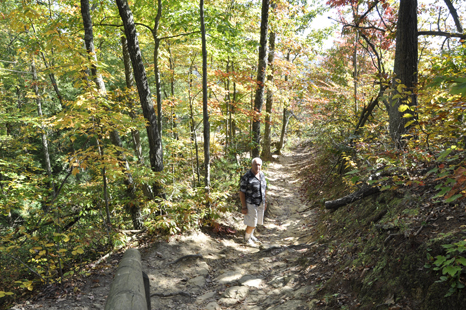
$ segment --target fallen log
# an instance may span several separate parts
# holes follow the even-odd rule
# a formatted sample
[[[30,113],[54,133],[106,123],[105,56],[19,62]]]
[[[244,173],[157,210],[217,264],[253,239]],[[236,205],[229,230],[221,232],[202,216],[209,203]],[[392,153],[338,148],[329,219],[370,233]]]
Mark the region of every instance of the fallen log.
[[[142,269],[141,256],[138,250],[134,249],[128,249],[121,260],[110,288],[110,292],[105,305],[105,310],[151,310],[150,299],[150,286],[149,279]]]
[[[325,202],[325,208],[328,209],[332,210],[336,210],[341,207],[353,202],[364,198],[380,192],[380,189],[377,187],[367,187],[344,197],[334,200]]]

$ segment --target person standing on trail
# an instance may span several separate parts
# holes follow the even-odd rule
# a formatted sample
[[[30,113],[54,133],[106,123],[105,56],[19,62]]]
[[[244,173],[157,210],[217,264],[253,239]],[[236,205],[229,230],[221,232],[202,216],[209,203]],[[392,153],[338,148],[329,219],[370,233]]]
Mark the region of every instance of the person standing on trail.
[[[244,243],[250,246],[257,247],[256,242],[260,242],[253,234],[257,224],[263,225],[264,214],[266,207],[266,181],[264,173],[261,171],[262,165],[262,161],[259,157],[252,159],[252,167],[245,175],[241,177],[240,184],[240,190],[239,194],[242,206],[242,212],[244,215],[244,224],[247,226],[244,238]]]

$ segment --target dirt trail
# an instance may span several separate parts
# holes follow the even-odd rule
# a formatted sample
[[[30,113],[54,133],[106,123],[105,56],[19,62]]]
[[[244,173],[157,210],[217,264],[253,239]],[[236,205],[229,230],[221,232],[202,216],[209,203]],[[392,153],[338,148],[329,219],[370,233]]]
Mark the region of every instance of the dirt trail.
[[[197,232],[188,236],[174,237],[168,242],[160,242],[141,250],[143,261],[143,269],[148,275],[151,282],[151,301],[152,309],[274,309],[313,309],[316,302],[313,298],[315,291],[315,283],[305,278],[300,262],[311,260],[311,252],[315,252],[316,244],[306,244],[306,240],[314,223],[315,217],[312,210],[306,211],[307,206],[300,199],[299,189],[301,184],[300,173],[311,155],[309,151],[303,148],[302,147],[278,157],[276,161],[266,165],[264,171],[269,182],[267,195],[270,208],[263,227],[259,227],[256,236],[263,241],[262,249],[247,247],[242,244],[244,231],[243,218],[240,213],[234,213],[224,220],[224,224],[234,227],[237,231],[236,235]],[[113,273],[118,261],[114,259],[111,266],[102,269],[100,275],[90,276],[78,296],[54,300],[40,300],[27,304],[17,305],[12,309],[70,309],[77,310],[104,309],[105,300],[108,293]],[[181,260],[176,260],[187,255],[192,255]]]

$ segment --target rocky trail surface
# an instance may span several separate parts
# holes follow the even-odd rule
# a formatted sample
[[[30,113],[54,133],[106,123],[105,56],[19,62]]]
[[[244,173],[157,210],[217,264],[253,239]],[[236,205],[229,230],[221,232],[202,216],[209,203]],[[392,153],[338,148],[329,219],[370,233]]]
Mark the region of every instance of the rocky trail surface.
[[[150,280],[151,309],[270,309],[313,309],[320,302],[313,298],[323,273],[312,273],[314,268],[318,269],[316,256],[320,251],[318,243],[309,243],[309,237],[317,215],[301,200],[299,190],[302,182],[300,176],[311,155],[309,151],[302,147],[278,157],[275,161],[267,164],[264,170],[269,182],[268,193],[269,209],[263,226],[259,226],[255,234],[262,242],[263,246],[259,248],[246,247],[242,242],[244,231],[243,218],[241,214],[236,212],[223,219],[223,224],[236,230],[236,234],[205,232],[199,231],[186,236],[175,236],[170,238],[169,242],[159,242],[140,249],[144,271],[148,274]],[[39,299],[16,305],[13,309],[68,309],[79,310],[104,309],[106,299],[115,269],[118,264],[118,257],[112,257],[104,268],[85,279],[79,291],[62,298],[54,299]]]

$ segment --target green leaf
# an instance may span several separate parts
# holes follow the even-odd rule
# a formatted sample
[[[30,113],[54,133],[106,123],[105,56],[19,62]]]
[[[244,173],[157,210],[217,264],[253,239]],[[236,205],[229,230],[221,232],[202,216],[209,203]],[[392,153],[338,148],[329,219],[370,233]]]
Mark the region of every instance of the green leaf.
[[[384,191],[389,189],[392,187],[390,185],[386,185],[384,186],[379,190]]]
[[[452,277],[455,277],[456,274],[461,272],[462,268],[458,266],[453,266],[449,265],[444,268],[443,269],[442,273],[444,274],[448,274]]]
[[[439,266],[443,264],[447,259],[445,256],[440,255],[436,257],[436,261],[434,261],[434,264],[437,266]]]
[[[456,261],[464,266],[466,266],[466,258],[461,256],[462,257],[457,258],[457,259]]]
[[[432,173],[434,173],[438,172],[438,168],[436,168],[438,167],[434,168],[427,172],[426,176]]]
[[[443,151],[437,159],[437,161],[441,161],[447,156],[451,153],[452,149],[450,148],[446,149],[448,150]]]
[[[441,187],[441,191],[435,196],[432,198],[436,198],[444,196],[444,195],[452,189],[451,187]]]
[[[462,194],[457,194],[445,200],[446,203],[449,203],[454,201],[459,198],[463,196]]]

